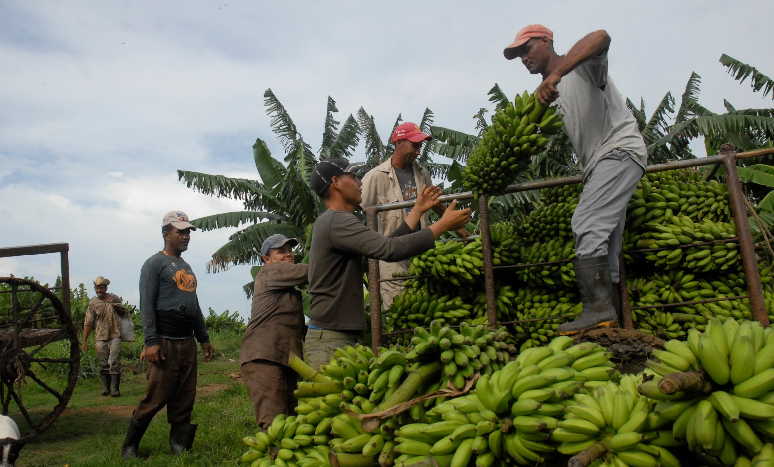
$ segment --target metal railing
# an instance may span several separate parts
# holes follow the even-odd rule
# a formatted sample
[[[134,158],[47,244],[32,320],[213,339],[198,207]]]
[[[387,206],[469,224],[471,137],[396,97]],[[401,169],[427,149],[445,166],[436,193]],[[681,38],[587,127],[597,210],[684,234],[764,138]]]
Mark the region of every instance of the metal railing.
[[[702,158],[683,160],[648,166],[645,173],[652,173],[717,164],[722,164],[726,171],[726,180],[732,217],[735,224],[743,268],[746,280],[748,294],[742,298],[749,299],[753,318],[765,325],[769,324],[768,316],[766,311],[760,275],[755,258],[755,248],[747,218],[744,196],[738,176],[736,164],[737,160],[758,157],[774,153],[774,148],[739,153],[732,151]],[[490,326],[497,326],[496,302],[494,276],[494,269],[504,268],[493,264],[488,200],[487,196],[479,196],[479,223],[482,245],[484,281],[487,320]],[[381,345],[383,336],[380,285],[379,260],[369,259],[368,275],[372,344],[375,353]],[[574,176],[509,185],[503,193],[513,193],[582,183],[582,176]],[[392,210],[412,207],[416,201],[404,201],[372,206],[365,208],[367,226],[378,231],[378,213]],[[632,309],[625,286],[623,264],[621,260],[621,275],[620,284],[623,306],[623,326],[628,329],[633,329]],[[475,198],[471,191],[440,196],[439,201],[463,200]],[[523,267],[527,267],[535,265],[517,265]]]

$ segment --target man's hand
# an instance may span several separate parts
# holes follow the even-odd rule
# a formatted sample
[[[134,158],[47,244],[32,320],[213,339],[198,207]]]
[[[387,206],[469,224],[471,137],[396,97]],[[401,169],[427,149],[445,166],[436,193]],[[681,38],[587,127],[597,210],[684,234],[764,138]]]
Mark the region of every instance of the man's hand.
[[[438,199],[442,192],[440,188],[436,186],[426,186],[419,195],[416,200],[415,207],[419,212],[423,214],[430,209],[438,205]]]
[[[539,100],[545,105],[549,105],[559,97],[559,93],[556,87],[561,80],[561,75],[552,73],[547,76],[538,87],[535,92]]]
[[[161,351],[160,344],[155,344],[157,345],[145,346],[141,355],[141,360],[146,360],[151,363],[157,363],[165,359],[165,357]]]
[[[205,343],[201,344],[201,347],[203,354],[204,361],[210,361],[213,357],[214,353],[214,349],[211,343],[207,342],[209,343]]]
[[[429,227],[433,233],[435,239],[439,238],[442,233],[451,230],[455,230],[464,226],[469,222],[471,210],[469,208],[460,210],[456,210],[457,200],[453,200],[445,210],[438,222],[437,222]]]

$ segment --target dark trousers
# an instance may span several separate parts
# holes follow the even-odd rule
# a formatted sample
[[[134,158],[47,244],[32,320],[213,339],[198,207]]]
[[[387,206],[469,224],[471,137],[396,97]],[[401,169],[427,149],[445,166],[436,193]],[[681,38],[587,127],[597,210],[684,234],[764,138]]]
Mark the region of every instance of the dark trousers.
[[[170,424],[190,423],[196,393],[197,371],[196,345],[193,338],[179,340],[165,339],[161,341],[161,351],[164,359],[156,363],[149,363],[147,374],[148,385],[146,395],[135,410],[132,417],[137,421],[142,422],[149,422],[166,404],[167,408],[167,419]]]
[[[241,377],[248,390],[249,394],[254,406],[256,421],[261,428],[268,428],[275,416],[282,413],[291,415],[296,403],[293,393],[296,386],[297,376],[293,370],[285,366],[266,360],[255,360],[241,364]]]

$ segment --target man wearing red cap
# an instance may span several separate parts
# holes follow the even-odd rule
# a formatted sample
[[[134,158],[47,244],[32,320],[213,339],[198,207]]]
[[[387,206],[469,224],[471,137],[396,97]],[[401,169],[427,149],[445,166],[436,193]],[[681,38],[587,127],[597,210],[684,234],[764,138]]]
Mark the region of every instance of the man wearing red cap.
[[[575,43],[565,55],[558,55],[553,48],[553,32],[543,25],[528,25],[518,32],[514,42],[504,49],[506,59],[519,58],[530,73],[542,75],[543,80],[535,92],[544,104],[556,102],[563,117],[565,130],[574,148],[583,172],[584,187],[572,219],[576,253],[575,266],[577,279],[584,307],[581,315],[574,321],[562,324],[559,328],[560,333],[569,334],[596,326],[614,324],[620,312],[620,297],[616,283],[620,281],[618,261],[621,249],[627,203],[644,172],[647,159],[646,146],[633,116],[627,107],[624,99],[608,75],[607,55],[611,39],[605,30],[590,33]]]
[[[379,204],[412,200],[426,187],[433,185],[430,176],[416,161],[421,151],[423,143],[432,139],[431,135],[423,132],[415,123],[405,122],[395,128],[389,140],[394,144],[394,151],[390,158],[367,173],[362,180],[362,208]],[[378,232],[388,236],[398,228],[410,210],[399,210],[383,211],[378,214]],[[395,297],[403,290],[401,282],[382,282],[380,287],[383,308],[388,308]],[[397,273],[404,273],[408,267],[408,260],[396,262],[380,261],[380,276],[382,280],[391,278]],[[425,214],[416,230],[429,225]],[[468,236],[464,228],[457,231],[460,236]],[[443,209],[439,207],[435,211],[442,214]]]

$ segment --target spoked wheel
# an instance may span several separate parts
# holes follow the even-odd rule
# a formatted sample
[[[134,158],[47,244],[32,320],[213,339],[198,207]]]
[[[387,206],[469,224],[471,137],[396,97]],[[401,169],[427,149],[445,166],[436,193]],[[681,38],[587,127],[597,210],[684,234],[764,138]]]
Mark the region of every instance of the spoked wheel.
[[[77,381],[80,363],[80,352],[76,332],[69,314],[58,297],[49,290],[33,280],[10,277],[0,277],[0,411],[14,419],[19,426],[24,441],[46,430],[62,412],[69,401]]]

